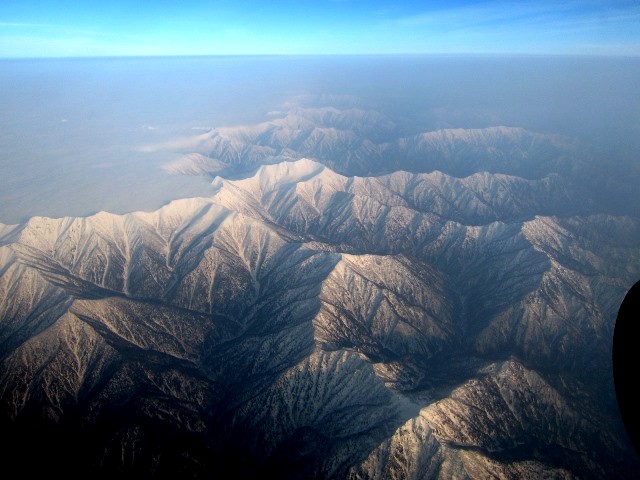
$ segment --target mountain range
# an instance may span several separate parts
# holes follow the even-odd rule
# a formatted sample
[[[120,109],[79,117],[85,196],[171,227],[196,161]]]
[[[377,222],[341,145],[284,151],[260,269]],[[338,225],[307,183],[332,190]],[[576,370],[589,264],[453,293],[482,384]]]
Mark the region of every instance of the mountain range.
[[[640,219],[630,206],[593,193],[593,173],[602,171],[573,142],[560,136],[507,127],[445,130],[398,137],[395,124],[381,114],[357,108],[298,107],[262,125],[217,129],[167,147],[184,155],[166,168],[175,173],[212,176],[212,191],[209,197],[176,200],[156,211],[57,218],[34,217],[21,225],[0,225],[0,408],[7,459],[23,469],[116,475],[210,477],[229,470],[237,476],[277,476],[281,478],[631,478],[640,466],[618,415],[611,371],[611,343],[617,310],[627,290],[640,276]]]

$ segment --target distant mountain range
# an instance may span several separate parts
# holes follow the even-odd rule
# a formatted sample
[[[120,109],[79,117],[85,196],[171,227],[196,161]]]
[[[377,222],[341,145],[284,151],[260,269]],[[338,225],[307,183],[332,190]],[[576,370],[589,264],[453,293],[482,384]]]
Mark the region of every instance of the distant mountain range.
[[[0,227],[0,405],[7,458],[28,472],[42,469],[116,475],[207,477],[229,470],[239,477],[273,475],[284,478],[627,478],[637,473],[640,463],[624,432],[616,407],[610,360],[615,315],[625,293],[640,276],[640,217],[592,192],[595,180],[584,180],[601,168],[581,157],[581,150],[565,138],[504,127],[470,130],[443,130],[394,139],[394,123],[374,111],[328,108],[298,108],[262,125],[214,130],[170,148],[185,152],[181,160],[166,167],[175,173],[212,175],[211,197],[177,200],[156,211],[116,215],[104,212],[85,218],[32,218],[23,225]]]
[[[191,173],[199,164],[198,173],[217,173],[222,166],[245,167],[307,157],[316,159],[338,172],[353,175],[369,175],[404,170],[415,172],[438,170],[457,176],[469,175],[479,171],[499,172],[536,178],[550,172],[575,167],[574,158],[567,158],[571,145],[560,136],[532,133],[521,128],[505,127],[493,127],[481,129],[452,129],[421,133],[407,137],[399,136],[393,122],[377,112],[355,108],[342,110],[330,107],[318,108],[295,107],[279,118],[253,126],[218,128],[181,142],[169,143],[166,147],[181,150],[193,149],[209,158],[211,163],[207,166],[201,157],[187,156],[167,168],[177,173]]]

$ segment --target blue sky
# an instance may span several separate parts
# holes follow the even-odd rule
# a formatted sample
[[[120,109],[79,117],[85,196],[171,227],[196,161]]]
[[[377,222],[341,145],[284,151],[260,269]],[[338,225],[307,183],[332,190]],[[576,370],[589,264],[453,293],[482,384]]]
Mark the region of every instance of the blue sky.
[[[478,53],[640,55],[640,1],[577,0],[573,1],[454,1],[309,0],[217,1],[182,0],[101,0],[0,0],[0,58],[26,57],[260,54],[431,54]]]

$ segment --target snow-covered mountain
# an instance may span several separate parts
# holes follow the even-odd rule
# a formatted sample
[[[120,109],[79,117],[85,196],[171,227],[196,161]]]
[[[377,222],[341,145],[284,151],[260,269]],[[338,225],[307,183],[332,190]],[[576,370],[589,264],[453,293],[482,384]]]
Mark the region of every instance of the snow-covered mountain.
[[[619,422],[610,369],[610,349],[616,311],[626,291],[640,275],[640,218],[601,212],[580,198],[565,175],[562,155],[536,156],[541,143],[547,153],[556,140],[515,129],[456,130],[425,134],[403,142],[371,144],[371,151],[387,159],[391,152],[447,152],[451,168],[405,170],[374,177],[349,174],[359,164],[349,157],[338,174],[327,159],[351,149],[348,134],[338,133],[335,126],[362,121],[361,136],[372,122],[379,133],[394,128],[386,119],[356,109],[345,112],[329,109],[288,116],[255,129],[211,132],[205,139],[215,161],[229,164],[252,155],[264,165],[244,179],[215,178],[211,197],[177,200],[156,211],[116,215],[104,212],[85,218],[31,218],[25,225],[0,227],[0,408],[9,459],[40,458],[52,471],[72,460],[78,471],[150,476],[210,477],[229,467],[239,476],[277,475],[281,478],[557,478],[628,477],[640,466]],[[316,159],[272,160],[294,145],[317,152]],[[524,162],[540,164],[539,175],[517,175]],[[191,156],[193,171],[202,173],[203,157]],[[264,163],[258,147],[268,149],[273,158]],[[470,175],[456,176],[456,168],[469,169]]]
[[[250,177],[263,165],[310,159],[344,176],[372,177],[387,176],[404,172],[432,175],[442,173],[453,178],[441,177],[453,182],[477,183],[472,191],[495,203],[503,198],[502,189],[519,190],[524,183],[529,183],[526,188],[535,191],[512,209],[530,208],[538,214],[554,214],[566,216],[605,213],[637,215],[637,196],[632,186],[640,180],[639,171],[628,162],[608,158],[611,152],[599,151],[577,140],[552,133],[540,133],[517,127],[499,126],[469,129],[453,128],[416,133],[400,127],[384,115],[374,110],[357,107],[329,107],[307,102],[302,105],[295,104],[286,110],[274,112],[273,118],[263,123],[211,129],[205,133],[167,143],[144,147],[154,150],[168,150],[178,157],[165,166],[165,170],[178,175],[233,178]],[[483,185],[477,175],[485,175],[492,185]],[[512,178],[503,182],[504,175]]]
[[[168,167],[171,172],[187,174],[218,173],[223,167],[247,170],[256,165],[305,158],[313,158],[338,172],[350,175],[369,175],[404,170],[415,172],[430,172],[436,169],[457,176],[465,176],[480,171],[500,172],[538,177],[565,169],[576,161],[571,143],[566,139],[556,135],[535,133],[516,127],[493,127],[478,129],[448,129],[407,136],[402,136],[391,120],[376,111],[354,108],[341,110],[331,107],[295,107],[278,117],[261,124],[211,129],[209,132],[163,147],[187,153]]]

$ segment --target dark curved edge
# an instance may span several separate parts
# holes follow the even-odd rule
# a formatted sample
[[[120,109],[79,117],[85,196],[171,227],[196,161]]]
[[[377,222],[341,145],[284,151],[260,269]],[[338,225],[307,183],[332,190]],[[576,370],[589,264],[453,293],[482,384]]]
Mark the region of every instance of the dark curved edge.
[[[626,430],[638,453],[640,453],[640,308],[640,280],[628,291],[619,310],[614,332],[612,361],[616,394],[619,408]]]

